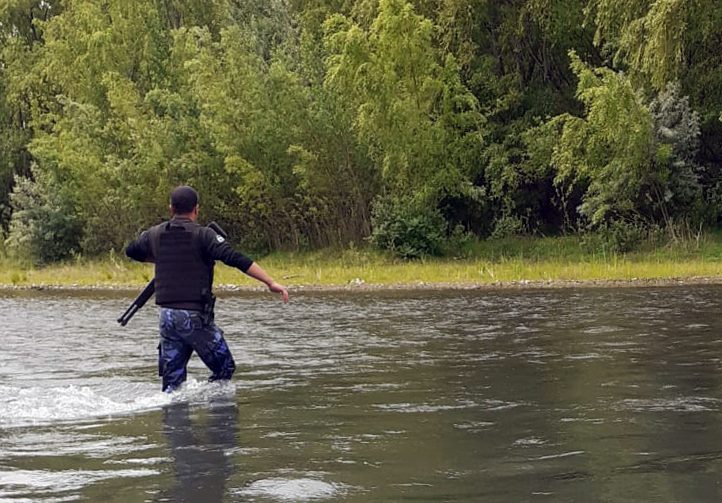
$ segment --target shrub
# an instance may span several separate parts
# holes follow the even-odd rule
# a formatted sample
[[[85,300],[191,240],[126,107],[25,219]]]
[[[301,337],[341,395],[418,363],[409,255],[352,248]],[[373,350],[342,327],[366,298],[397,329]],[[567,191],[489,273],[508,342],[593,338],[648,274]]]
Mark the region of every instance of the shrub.
[[[378,248],[392,251],[397,256],[408,259],[420,258],[426,256],[435,256],[441,254],[446,225],[442,216],[435,208],[425,207],[410,199],[384,198],[375,201],[372,217],[372,233],[369,240]]]
[[[637,221],[614,220],[598,227],[595,232],[585,235],[582,241],[583,247],[589,251],[602,251],[610,253],[625,253],[633,251],[637,249],[651,237],[650,228],[641,222]]]
[[[82,228],[69,201],[64,200],[43,178],[32,180],[28,178],[16,176],[14,189],[10,197],[13,211],[10,223],[9,235],[6,243],[10,252],[18,258],[27,259],[37,264],[41,264],[59,261],[70,257],[79,252],[79,244]]]
[[[491,237],[494,238],[504,238],[521,235],[525,233],[526,227],[521,217],[514,215],[507,215],[498,219],[495,223],[494,230]]]

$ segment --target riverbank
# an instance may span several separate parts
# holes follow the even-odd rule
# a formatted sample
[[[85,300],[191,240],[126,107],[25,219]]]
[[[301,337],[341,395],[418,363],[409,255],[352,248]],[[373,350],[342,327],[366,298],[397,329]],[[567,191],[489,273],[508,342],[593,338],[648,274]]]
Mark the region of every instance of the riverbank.
[[[474,243],[459,250],[456,257],[432,258],[416,261],[404,261],[370,249],[327,250],[310,252],[276,253],[258,258],[259,263],[278,281],[296,289],[398,289],[421,288],[497,288],[651,285],[705,283],[722,283],[722,234],[709,234],[695,241],[651,247],[627,254],[609,254],[602,250],[589,250],[582,239],[577,237],[541,238],[517,238]],[[0,261],[0,289],[44,288],[95,289],[121,289],[136,290],[152,278],[152,265],[136,264],[122,257],[112,255],[102,259],[81,260],[39,268],[26,266],[7,259]],[[220,266],[216,268],[216,285],[219,290],[258,289],[258,283],[232,268]]]

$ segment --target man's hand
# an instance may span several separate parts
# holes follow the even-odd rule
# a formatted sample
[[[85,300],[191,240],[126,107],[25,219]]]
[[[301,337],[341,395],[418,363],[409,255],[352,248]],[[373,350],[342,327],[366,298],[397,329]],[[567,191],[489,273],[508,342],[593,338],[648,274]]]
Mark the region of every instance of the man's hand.
[[[258,264],[254,262],[245,273],[257,280],[266,284],[271,292],[275,293],[279,293],[282,295],[282,299],[284,303],[288,302],[289,295],[287,289],[283,286],[275,282],[271,278]]]
[[[283,286],[275,282],[272,282],[268,287],[271,292],[276,293],[280,293],[282,297],[283,303],[287,303],[289,298],[289,294],[286,288]]]

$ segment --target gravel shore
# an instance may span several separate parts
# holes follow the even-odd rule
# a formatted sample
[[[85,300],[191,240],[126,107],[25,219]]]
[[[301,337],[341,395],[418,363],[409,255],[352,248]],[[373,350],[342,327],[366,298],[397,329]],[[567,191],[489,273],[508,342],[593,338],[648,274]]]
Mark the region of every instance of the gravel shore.
[[[532,289],[579,288],[607,288],[712,285],[722,284],[722,276],[707,277],[645,278],[634,278],[627,280],[553,280],[534,281],[527,280],[496,282],[421,282],[378,284],[371,284],[358,279],[342,285],[287,285],[290,292],[332,292],[336,291],[353,292],[396,290],[457,290]],[[51,284],[5,285],[0,284],[0,292],[27,291],[89,291],[138,292],[144,285],[106,284],[87,285],[71,284]],[[213,289],[219,293],[265,291],[262,286],[240,286],[228,284],[217,284]]]

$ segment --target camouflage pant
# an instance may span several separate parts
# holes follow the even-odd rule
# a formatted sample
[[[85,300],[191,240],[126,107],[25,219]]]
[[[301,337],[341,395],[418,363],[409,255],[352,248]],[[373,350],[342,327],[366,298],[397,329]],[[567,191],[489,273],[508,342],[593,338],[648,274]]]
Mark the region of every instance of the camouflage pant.
[[[187,375],[186,366],[194,350],[211,371],[210,381],[230,379],[235,370],[235,364],[229,349],[224,339],[222,330],[213,323],[205,323],[200,312],[188,310],[165,308],[160,308],[160,315],[159,374],[162,378],[162,390],[169,392],[179,387],[186,379]]]

